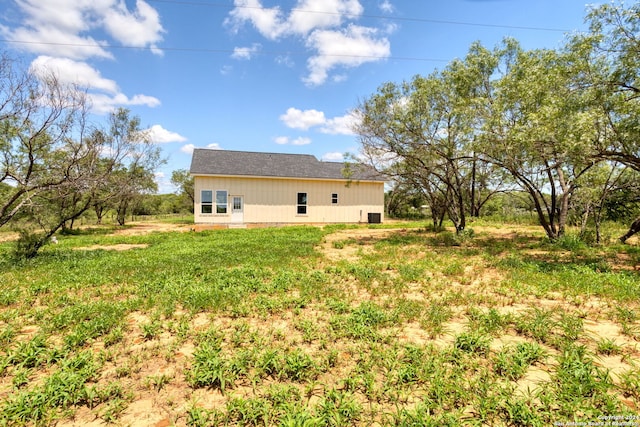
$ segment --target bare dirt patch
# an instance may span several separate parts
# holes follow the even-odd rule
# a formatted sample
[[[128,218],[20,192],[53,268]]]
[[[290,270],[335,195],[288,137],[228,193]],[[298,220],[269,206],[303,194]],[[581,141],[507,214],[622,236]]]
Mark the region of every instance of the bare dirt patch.
[[[73,248],[76,250],[82,250],[86,251],[101,250],[124,251],[133,249],[137,249],[144,248],[148,247],[148,244],[116,244],[112,245],[96,245],[81,247]]]
[[[130,223],[124,228],[118,230],[113,234],[118,235],[122,235],[131,236],[148,234],[154,232],[187,232],[192,230],[193,226],[182,224],[176,224],[160,222],[148,222],[136,222]]]
[[[377,229],[360,228],[356,229],[351,229],[343,230],[327,235],[320,248],[321,252],[331,261],[348,260],[354,260],[359,258],[359,252],[363,251],[368,252],[372,251],[373,245],[376,241],[386,238],[394,233],[402,232],[401,230],[385,229]]]

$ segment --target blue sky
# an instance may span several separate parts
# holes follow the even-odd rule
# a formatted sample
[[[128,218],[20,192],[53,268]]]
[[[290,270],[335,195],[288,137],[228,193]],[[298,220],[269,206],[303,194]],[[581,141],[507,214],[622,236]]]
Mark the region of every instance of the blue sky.
[[[357,153],[358,138],[349,131],[354,118],[349,112],[385,82],[398,82],[445,67],[451,59],[463,57],[474,40],[492,48],[506,36],[517,38],[525,48],[559,48],[567,34],[586,29],[584,18],[588,5],[582,0],[125,0],[1,0],[0,33],[2,48],[22,58],[34,68],[42,67],[57,72],[63,82],[76,82],[88,88],[96,120],[103,120],[113,108],[126,107],[139,117],[168,162],[156,174],[161,192],[172,192],[169,180],[172,170],[189,168],[193,147],[238,150],[312,154],[323,160],[341,160],[344,152]]]

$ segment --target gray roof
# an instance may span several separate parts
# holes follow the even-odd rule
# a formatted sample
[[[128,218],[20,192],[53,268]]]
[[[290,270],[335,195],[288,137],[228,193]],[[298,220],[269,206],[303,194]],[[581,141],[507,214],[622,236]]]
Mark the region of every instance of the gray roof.
[[[312,155],[271,153],[204,149],[194,149],[190,170],[191,175],[255,176],[268,177],[318,179],[346,179],[343,173],[345,163],[319,161]],[[351,173],[350,179],[354,180],[375,181],[385,181],[384,177],[369,168],[353,164],[349,166]]]

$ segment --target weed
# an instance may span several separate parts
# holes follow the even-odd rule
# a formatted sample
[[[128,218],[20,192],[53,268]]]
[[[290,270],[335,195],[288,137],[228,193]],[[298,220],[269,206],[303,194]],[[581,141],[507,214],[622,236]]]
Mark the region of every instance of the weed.
[[[119,326],[112,329],[109,333],[104,336],[104,343],[105,347],[109,347],[116,344],[120,342],[124,339],[123,326]]]
[[[227,387],[233,387],[236,377],[235,373],[231,371],[228,363],[221,355],[221,349],[217,342],[204,341],[199,345],[194,354],[194,358],[192,366],[187,375],[187,380],[192,387],[208,387],[218,389],[224,393]]]
[[[524,315],[516,319],[515,322],[516,331],[519,333],[532,338],[542,343],[550,342],[556,322],[553,317],[553,311],[536,308],[534,308]]]
[[[16,331],[14,326],[10,324],[7,324],[0,332],[0,345],[6,346],[7,345],[13,340],[16,335]]]
[[[142,335],[143,339],[150,340],[156,338],[159,334],[162,328],[162,323],[156,319],[149,322],[141,325]]]
[[[494,335],[503,330],[511,323],[511,316],[507,314],[502,316],[496,309],[492,308],[485,312],[484,312],[474,307],[469,310],[470,324],[470,329],[477,330],[484,333]]]
[[[633,398],[636,402],[640,400],[640,368],[636,367],[626,371],[619,376],[619,381],[620,383],[618,387],[624,396],[627,397]]]
[[[422,328],[429,332],[432,339],[446,332],[444,324],[452,318],[453,312],[449,305],[443,301],[433,300],[428,307],[427,307],[420,320],[420,324]]]
[[[318,367],[314,360],[300,349],[296,349],[285,356],[283,369],[281,373],[281,377],[295,381],[301,381],[311,379],[316,377],[319,371]]]
[[[214,411],[210,411],[206,409],[193,406],[187,409],[187,418],[186,422],[188,426],[193,427],[208,427],[214,425],[219,425],[219,423],[215,422],[216,414]]]
[[[527,370],[533,363],[537,362],[547,355],[546,353],[538,343],[530,343],[526,342],[517,344],[515,347],[509,347],[505,348],[497,354],[494,363],[494,369],[497,374],[506,378],[512,381],[516,381],[523,377]]]
[[[564,339],[572,342],[577,340],[580,336],[583,331],[583,319],[573,314],[565,313],[561,314],[560,321],[559,319],[558,326],[562,329],[563,337]]]
[[[398,271],[402,279],[408,282],[417,282],[424,278],[425,274],[425,266],[415,263],[403,263],[398,267]]]
[[[147,387],[158,391],[162,390],[165,386],[171,382],[172,376],[164,374],[160,374],[158,375],[154,375],[148,376],[145,380]]]
[[[15,349],[9,353],[8,359],[8,363],[23,368],[33,368],[47,362],[48,361],[50,352],[44,335],[39,334],[35,336],[29,341],[19,343]]]
[[[604,338],[597,342],[597,353],[599,354],[608,356],[613,355],[620,354],[622,347],[616,343],[613,339]]]
[[[302,333],[303,337],[303,342],[308,343],[312,342],[319,337],[318,329],[315,322],[305,319],[303,319],[295,323],[294,327]]]
[[[358,421],[362,410],[360,405],[352,394],[348,392],[334,389],[330,389],[325,394],[324,399],[318,406],[318,415],[324,425],[337,427],[347,425],[352,425]]]
[[[513,398],[513,397],[506,400],[503,406],[504,414],[508,425],[519,426],[541,427],[547,424],[539,414],[539,410],[535,408],[534,404],[530,401],[519,398]]]
[[[245,399],[237,397],[230,400],[226,406],[227,414],[227,418],[243,426],[263,426],[270,425],[271,411],[271,407],[268,401],[262,398],[253,398]]]
[[[103,420],[108,423],[115,423],[122,412],[128,407],[129,403],[126,399],[118,398],[111,399],[107,401],[105,406],[100,415]]]
[[[12,378],[12,383],[13,387],[17,389],[21,388],[29,383],[29,377],[31,373],[30,370],[26,369],[19,369],[14,372],[13,380]]]
[[[465,332],[455,337],[454,348],[467,353],[471,353],[479,355],[486,355],[489,350],[491,339],[485,335],[475,332]]]
[[[370,340],[376,341],[383,340],[383,337],[379,334],[378,329],[389,322],[391,319],[384,310],[374,303],[370,302],[364,302],[358,307],[352,310],[350,314],[346,316],[344,315],[332,317],[329,322],[332,329],[340,336],[350,338]]]
[[[613,382],[581,343],[590,342],[582,323],[593,320],[592,304],[584,304],[585,314],[537,306],[535,298],[552,294],[561,307],[584,303],[594,296],[611,308],[611,316],[627,335],[638,336],[640,275],[607,266],[618,262],[609,248],[577,248],[570,254],[556,244],[541,245],[530,235],[509,240],[478,238],[455,242],[458,236],[404,231],[375,242],[361,239],[363,246],[373,244],[374,251],[361,250],[359,262],[335,261],[320,257],[314,249],[328,231],[310,226],[259,230],[233,230],[140,236],[109,236],[95,233],[71,235],[36,259],[15,263],[0,256],[0,370],[4,396],[0,405],[0,425],[48,425],[86,422],[85,413],[74,419],[75,409],[85,406],[104,422],[117,423],[131,400],[130,388],[163,391],[178,385],[170,374],[140,374],[151,358],[163,357],[170,363],[186,363],[184,375],[190,388],[207,387],[224,392],[223,403],[212,410],[184,402],[185,393],[172,396],[161,409],[171,411],[171,417],[193,426],[226,425],[322,426],[339,425],[431,426],[438,425],[537,425],[593,419],[602,414],[629,413],[626,404],[640,400],[637,366],[630,367]],[[448,345],[421,344],[422,335],[398,334],[406,322],[416,322],[433,338],[441,336],[456,313],[462,313],[469,326]],[[136,311],[152,318],[138,327],[145,340],[167,335],[172,343],[164,347],[140,345],[127,321],[127,314]],[[539,382],[533,394],[514,393],[533,366],[549,371],[550,380]],[[149,243],[149,248],[127,252],[70,250],[74,247],[116,243]],[[624,354],[624,363],[633,365],[633,355],[611,339],[595,340],[593,352],[601,355]],[[511,326],[528,341],[490,352],[489,343]],[[465,286],[490,266],[502,270],[489,287]],[[504,315],[494,307],[518,302],[517,314]],[[209,395],[203,391],[186,390],[186,396]],[[9,254],[9,245],[0,242],[0,253]],[[443,245],[463,244],[464,248],[452,249]],[[536,249],[536,253],[520,252],[522,247]],[[479,267],[470,275],[466,273],[469,265]],[[547,355],[545,344],[555,347]],[[345,247],[357,242],[344,239]]]
[[[66,409],[74,405],[89,402],[88,390],[85,383],[93,378],[96,372],[95,367],[91,353],[85,352],[65,361],[59,369],[46,379],[42,385],[35,388],[21,391],[3,403],[0,421],[5,421],[10,424],[42,421],[51,416],[51,412],[57,409]]]
[[[586,354],[586,347],[573,345],[566,349],[558,359],[559,365],[556,372],[556,380],[560,390],[570,396],[579,397],[591,397],[598,393],[604,395],[612,384],[607,372],[594,365],[592,360]]]

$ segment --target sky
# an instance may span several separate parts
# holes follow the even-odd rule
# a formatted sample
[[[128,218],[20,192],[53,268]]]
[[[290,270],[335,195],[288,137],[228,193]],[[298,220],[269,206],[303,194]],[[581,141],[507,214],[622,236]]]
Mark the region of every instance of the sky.
[[[104,123],[112,110],[123,106],[139,117],[143,128],[148,129],[153,142],[159,146],[166,163],[156,173],[160,193],[174,192],[170,182],[171,171],[189,168],[193,148],[311,154],[324,161],[341,161],[345,153],[358,153],[358,137],[351,131],[355,118],[351,112],[386,82],[399,82],[445,68],[450,61],[464,57],[473,42],[478,41],[491,49],[507,36],[517,39],[525,49],[560,47],[569,34],[586,30],[584,19],[589,6],[601,4],[607,1],[557,0],[0,0],[0,49],[24,60],[32,69],[56,72],[62,82],[75,83],[87,88],[95,121]]]

